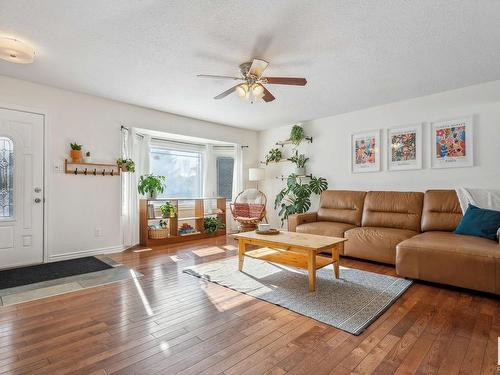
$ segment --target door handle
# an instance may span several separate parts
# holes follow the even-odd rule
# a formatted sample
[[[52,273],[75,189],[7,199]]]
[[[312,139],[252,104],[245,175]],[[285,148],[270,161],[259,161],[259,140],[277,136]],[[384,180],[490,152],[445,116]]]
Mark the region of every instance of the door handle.
[[[35,198],[34,201],[36,203],[40,203],[41,202],[41,198]]]

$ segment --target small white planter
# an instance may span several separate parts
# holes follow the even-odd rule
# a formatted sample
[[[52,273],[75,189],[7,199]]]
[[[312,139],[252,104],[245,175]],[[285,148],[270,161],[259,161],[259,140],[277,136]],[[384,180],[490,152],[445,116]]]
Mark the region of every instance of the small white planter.
[[[295,169],[295,174],[299,176],[304,176],[306,174],[306,170],[305,167],[300,168],[298,167],[296,168]]]

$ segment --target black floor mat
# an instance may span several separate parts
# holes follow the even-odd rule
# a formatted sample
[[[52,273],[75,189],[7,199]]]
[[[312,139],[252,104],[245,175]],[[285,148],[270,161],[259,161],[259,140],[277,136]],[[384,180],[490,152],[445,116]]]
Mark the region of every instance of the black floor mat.
[[[85,258],[74,259],[38,265],[0,271],[0,290],[20,286],[61,278],[89,273],[113,268],[106,263],[94,257],[83,257]]]

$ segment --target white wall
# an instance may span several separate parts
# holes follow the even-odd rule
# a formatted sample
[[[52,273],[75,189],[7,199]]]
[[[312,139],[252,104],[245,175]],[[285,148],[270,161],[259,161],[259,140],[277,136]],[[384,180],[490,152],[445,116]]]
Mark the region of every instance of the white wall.
[[[243,144],[250,147],[244,150],[244,170],[256,163],[256,157],[258,134],[254,132],[179,116],[91,96],[36,84],[3,76],[0,76],[0,104],[7,107],[18,106],[46,112],[46,156],[47,162],[46,179],[47,183],[46,204],[48,211],[48,246],[46,250],[51,260],[74,256],[79,254],[122,250],[122,234],[120,226],[120,177],[77,176],[57,173],[54,168],[55,163],[61,164],[68,155],[69,142],[78,142],[92,152],[94,160],[113,162],[120,156],[120,125],[124,125]],[[102,229],[102,237],[95,237],[95,228]]]
[[[308,165],[308,172],[327,178],[330,189],[385,190],[398,190],[421,191],[431,188],[454,188],[460,186],[500,189],[500,80],[487,83],[427,96],[306,122],[304,126],[307,134],[313,136],[313,143],[301,146],[300,151],[304,152],[311,158]],[[424,150],[423,169],[416,171],[387,171],[386,132],[382,132],[382,172],[352,174],[350,170],[350,134],[356,132],[375,129],[381,129],[420,122],[424,122]],[[468,168],[438,169],[430,169],[429,144],[429,122],[473,113],[475,123],[474,146],[474,167]],[[270,203],[268,207],[271,223],[277,226],[278,220],[272,205],[274,197],[285,183],[273,178],[277,175],[290,173],[293,169],[292,165],[280,164],[266,167],[266,180],[262,185]],[[284,127],[259,133],[261,161],[277,140],[287,138],[291,127]],[[314,200],[313,211],[317,206],[317,200]],[[284,150],[290,152],[290,146],[285,146]]]

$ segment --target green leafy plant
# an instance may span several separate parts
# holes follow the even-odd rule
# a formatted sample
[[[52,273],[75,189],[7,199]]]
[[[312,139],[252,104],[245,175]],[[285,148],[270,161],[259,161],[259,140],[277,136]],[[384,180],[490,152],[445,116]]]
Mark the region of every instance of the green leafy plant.
[[[290,134],[290,141],[295,145],[299,145],[305,138],[305,134],[304,130],[302,126],[298,124],[297,124],[292,127]]]
[[[298,154],[298,153],[297,149],[294,154],[294,155],[287,159],[288,160],[295,164],[298,168],[303,168],[306,166],[305,165],[309,159],[303,154]]]
[[[126,159],[120,158],[116,160],[118,167],[122,169],[122,171],[129,172],[135,172],[135,162],[131,159]]]
[[[162,220],[159,221],[159,224],[160,228],[165,229],[169,226],[168,225],[167,221],[162,219]]]
[[[169,202],[166,202],[160,206],[160,209],[162,213],[163,217],[163,218],[174,217],[176,213],[176,210],[174,206]]]
[[[203,220],[204,232],[210,234],[212,234],[221,229],[225,229],[225,225],[216,217],[205,217]]]
[[[83,146],[76,143],[70,143],[70,147],[72,150],[81,151],[82,147]]]
[[[265,164],[267,165],[272,162],[279,162],[282,158],[283,156],[281,150],[278,149],[278,148],[274,148],[270,150],[266,156]]]
[[[164,181],[166,180],[165,176],[145,175],[139,177],[138,190],[141,195],[146,195],[151,198],[155,199],[158,193],[163,193],[164,189]]]
[[[307,212],[311,205],[311,194],[319,194],[328,188],[328,184],[326,179],[321,177],[312,177],[309,182],[304,182],[294,173],[287,178],[287,185],[278,194],[275,199],[275,209],[279,209],[278,215],[280,216],[282,225],[289,215],[294,214]]]

